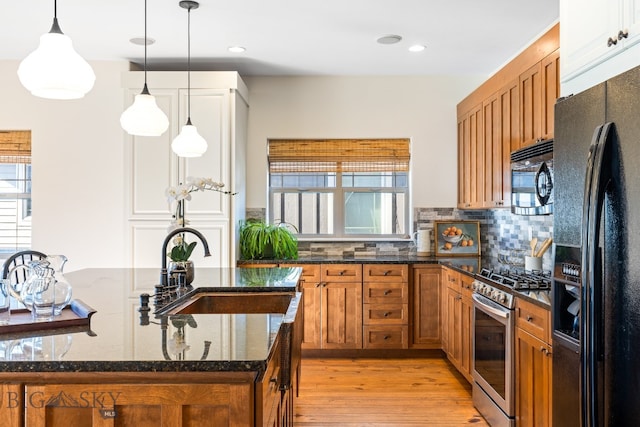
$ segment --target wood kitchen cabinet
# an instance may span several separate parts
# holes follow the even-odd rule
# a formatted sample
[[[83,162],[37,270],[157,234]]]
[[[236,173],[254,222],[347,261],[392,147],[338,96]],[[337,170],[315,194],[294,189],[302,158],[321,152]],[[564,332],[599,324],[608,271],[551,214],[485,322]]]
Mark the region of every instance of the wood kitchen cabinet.
[[[447,267],[443,267],[443,286],[446,298],[446,319],[443,323],[443,328],[446,330],[447,338],[445,351],[449,359],[462,375],[470,382],[472,381],[471,373],[472,365],[472,338],[471,334],[472,328],[472,310],[470,277],[462,274]],[[465,285],[463,286],[463,276]]]
[[[412,311],[412,330],[410,348],[432,349],[445,347],[444,329],[441,322],[444,318],[442,314],[444,305],[442,302],[442,297],[443,289],[441,281],[441,275],[442,267],[439,265],[415,265],[412,270],[412,288],[411,293],[413,302]]]
[[[553,138],[554,108],[555,102],[559,95],[559,27],[555,26],[467,97],[457,106],[458,158],[458,209],[484,209],[509,207],[511,194],[510,159],[511,152],[542,139]]]
[[[510,195],[510,177],[511,127],[513,122],[511,105],[512,95],[511,87],[507,87],[503,92],[497,92],[483,103],[484,135],[484,178],[483,207],[488,208],[504,207],[509,205]],[[502,103],[506,103],[503,109]],[[506,124],[503,126],[503,119]]]
[[[408,265],[394,264],[363,264],[363,349],[407,349],[409,345],[409,289],[408,282],[409,270]]]
[[[519,298],[516,301],[516,333],[515,340],[516,362],[516,424],[521,427],[538,426],[551,426],[552,414],[552,350],[550,332],[550,311]]]
[[[482,207],[483,203],[484,180],[483,177],[484,172],[483,161],[484,157],[483,136],[482,104],[478,104],[460,119],[458,125],[459,132],[458,137],[458,155],[459,195],[458,204],[460,208],[465,209]]]
[[[308,265],[309,276],[303,271],[304,282],[302,283],[304,307],[303,311],[304,321],[304,328],[302,344],[302,349],[362,349],[362,264],[321,264],[312,266]]]
[[[539,141],[553,138],[554,105],[559,95],[559,50],[558,49],[520,75],[520,119],[521,139],[520,148],[533,144]]]
[[[256,382],[255,372],[213,373],[209,372],[153,373],[94,372],[90,373],[10,373],[4,376],[0,390],[3,397],[0,412],[3,427],[63,427],[74,426],[85,427],[127,426],[146,427],[169,426],[181,427],[211,425],[213,419],[216,426],[253,427],[292,426],[292,412],[286,412],[287,404],[280,389],[280,354],[278,350],[268,364],[266,370]]]

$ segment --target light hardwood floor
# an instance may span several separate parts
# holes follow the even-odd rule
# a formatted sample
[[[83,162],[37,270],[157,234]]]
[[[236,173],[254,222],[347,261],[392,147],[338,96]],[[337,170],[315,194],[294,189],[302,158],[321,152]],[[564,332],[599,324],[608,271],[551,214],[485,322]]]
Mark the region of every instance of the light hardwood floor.
[[[300,390],[295,408],[294,425],[298,427],[346,427],[461,426],[489,426],[472,404],[470,386],[445,359],[438,358],[406,359],[314,359],[304,358],[302,362]]]

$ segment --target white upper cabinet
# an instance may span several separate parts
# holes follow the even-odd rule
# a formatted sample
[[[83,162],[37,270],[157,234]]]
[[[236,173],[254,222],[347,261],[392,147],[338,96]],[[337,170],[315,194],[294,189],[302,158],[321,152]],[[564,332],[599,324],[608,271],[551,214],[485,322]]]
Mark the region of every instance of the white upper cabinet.
[[[561,92],[563,96],[581,91],[640,64],[640,0],[560,0],[560,45],[562,61],[561,66]]]
[[[234,267],[237,254],[236,240],[238,221],[244,218],[245,204],[245,159],[248,112],[248,90],[237,72],[191,72],[191,121],[208,143],[208,150],[199,158],[179,158],[171,151],[171,143],[188,119],[187,72],[148,72],[148,89],[169,119],[169,129],[160,137],[134,137],[123,131],[125,150],[125,186],[127,233],[125,252],[130,267],[160,267],[162,244],[172,217],[165,195],[166,188],[186,182],[187,177],[206,177],[225,184],[225,190],[239,192],[235,197],[212,191],[195,192],[186,204],[185,214],[190,226],[205,234],[213,256],[204,260],[202,247],[199,243],[192,257],[197,267]],[[143,72],[128,72],[123,75],[124,100],[123,110],[130,105],[143,86]]]

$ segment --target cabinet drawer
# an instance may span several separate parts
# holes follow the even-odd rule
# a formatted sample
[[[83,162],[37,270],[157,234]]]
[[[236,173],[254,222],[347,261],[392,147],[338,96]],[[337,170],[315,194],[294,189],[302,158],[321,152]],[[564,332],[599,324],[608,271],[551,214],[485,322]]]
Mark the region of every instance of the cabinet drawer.
[[[403,349],[408,349],[408,326],[393,326],[389,327],[383,326],[364,326],[364,349],[380,349],[384,348]]]
[[[316,284],[320,282],[320,275],[321,269],[319,264],[280,264],[279,267],[298,267],[302,268],[302,274],[301,281],[308,283]]]
[[[362,264],[322,264],[322,269],[321,280],[325,282],[362,282]]]
[[[451,269],[444,267],[442,276],[444,284],[448,287],[455,290],[459,293],[461,292],[461,288],[460,273]]]
[[[405,282],[386,283],[376,282],[372,283],[364,282],[364,303],[408,303],[408,284]]]
[[[373,324],[388,325],[393,324],[404,325],[408,325],[408,304],[364,304],[363,323],[371,325]]]
[[[550,344],[550,311],[544,308],[528,302],[517,297],[516,302],[516,324],[518,328],[528,332],[535,337],[548,344]]]
[[[463,273],[459,273],[460,280],[461,292],[462,296],[470,299],[472,294],[472,286],[474,279],[474,278]]]
[[[364,282],[408,282],[408,265],[370,264],[365,264],[363,267]]]

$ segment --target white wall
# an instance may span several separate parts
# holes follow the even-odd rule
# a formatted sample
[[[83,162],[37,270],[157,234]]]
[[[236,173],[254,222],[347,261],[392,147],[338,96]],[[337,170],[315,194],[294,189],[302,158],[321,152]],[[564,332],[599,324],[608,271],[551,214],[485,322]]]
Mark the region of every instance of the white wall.
[[[21,86],[16,74],[19,61],[0,61],[0,129],[18,130],[32,129],[33,199],[33,248],[52,254],[57,253],[65,255],[70,259],[64,271],[94,266],[112,267],[124,265],[123,250],[124,246],[123,153],[124,135],[119,123],[119,117],[124,107],[124,96],[121,87],[121,73],[128,70],[128,62],[91,62],[97,77],[92,91],[82,99],[66,101],[45,100],[33,96]]]
[[[69,258],[68,271],[89,267],[118,267],[124,265],[125,230],[124,187],[124,134],[119,124],[119,116],[125,107],[121,80],[122,72],[129,70],[127,62],[91,62],[97,77],[94,89],[84,99],[68,101],[46,100],[34,97],[21,86],[16,75],[18,61],[0,61],[0,129],[17,130],[32,129],[33,179],[33,248],[49,253],[61,253]],[[250,90],[247,207],[266,207],[266,140],[270,137],[332,138],[383,137],[412,137],[414,206],[449,207],[456,205],[456,104],[482,82],[486,76],[463,77],[245,77]]]
[[[478,86],[487,76],[419,76],[395,77],[244,77],[250,91],[250,99],[247,177],[248,183],[247,206],[251,208],[266,208],[266,143],[268,138],[371,138],[410,137],[412,142],[412,177],[413,193],[412,206],[417,207],[454,207],[457,202],[457,161],[456,104]]]

